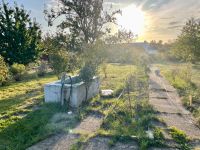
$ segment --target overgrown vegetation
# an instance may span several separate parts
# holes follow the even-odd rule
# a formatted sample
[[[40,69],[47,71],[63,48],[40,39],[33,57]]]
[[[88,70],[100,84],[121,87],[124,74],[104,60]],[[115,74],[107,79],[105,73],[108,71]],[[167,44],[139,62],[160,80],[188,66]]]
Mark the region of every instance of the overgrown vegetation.
[[[23,64],[19,64],[15,63],[10,67],[10,70],[12,74],[15,81],[19,81],[23,79],[22,78],[25,73],[26,69],[24,65]]]
[[[188,150],[192,149],[190,148],[188,142],[189,144],[189,140],[185,133],[183,131],[176,129],[178,128],[173,127],[170,129],[170,133],[173,139],[180,145],[180,149],[183,150]]]
[[[155,118],[153,109],[152,108],[148,103],[147,98],[148,92],[147,87],[148,79],[145,73],[144,68],[140,70],[138,70],[134,73],[129,76],[125,85],[125,92],[123,98],[118,99],[113,105],[107,113],[107,115],[102,125],[101,132],[99,132],[105,134],[113,136],[112,137],[112,146],[115,142],[119,141],[123,142],[127,142],[134,138],[135,136],[138,141],[140,146],[140,149],[146,149],[152,145],[157,146],[162,145],[163,136],[161,134],[156,128],[154,131],[151,121]],[[152,131],[152,134],[156,135],[155,136],[156,140],[150,138],[153,138],[148,136],[146,132],[146,131]]]
[[[4,83],[8,80],[9,76],[9,70],[5,62],[3,57],[0,55],[0,86],[4,84],[6,84]]]
[[[90,101],[90,106],[85,108],[80,111],[82,117],[89,113],[95,114],[100,114],[105,116],[103,123],[100,129],[95,136],[106,136],[110,137],[109,145],[114,146],[116,142],[129,142],[133,140],[137,140],[141,149],[146,149],[152,146],[164,146],[164,137],[160,129],[154,127],[151,123],[155,118],[154,112],[152,107],[148,103],[148,78],[143,67],[139,68],[130,66],[128,69],[131,71],[125,78],[124,74],[119,86],[122,87],[119,94],[122,92],[124,88],[123,96],[118,99],[117,100],[118,94],[116,98],[107,99],[103,99],[95,98]],[[103,87],[111,87],[104,81],[108,80],[110,84],[111,82],[117,80],[110,75],[114,73],[109,71],[111,66],[108,64],[108,79],[104,78],[104,74],[102,73]],[[73,149],[80,148],[86,141],[79,140],[78,143],[73,146]],[[153,138],[148,136],[147,131],[153,133]],[[117,70],[123,66],[115,66]],[[118,91],[118,88],[115,87],[114,92]],[[121,78],[119,75],[115,77],[119,79]],[[118,83],[119,81],[114,83]]]

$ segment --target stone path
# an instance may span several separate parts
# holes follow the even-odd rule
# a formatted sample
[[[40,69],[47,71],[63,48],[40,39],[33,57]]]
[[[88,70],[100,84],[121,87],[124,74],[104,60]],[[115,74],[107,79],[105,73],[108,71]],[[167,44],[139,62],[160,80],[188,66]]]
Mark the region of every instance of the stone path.
[[[196,139],[200,139],[200,129],[195,125],[194,118],[193,118],[191,113],[185,109],[182,105],[181,100],[175,88],[170,85],[168,81],[161,76],[159,74],[159,69],[155,67],[151,67],[150,69],[151,71],[149,75],[150,77],[150,81],[149,85],[150,93],[149,95],[150,103],[157,111],[159,116],[164,120],[168,127],[175,127],[185,132],[187,136],[194,140]]]
[[[46,139],[45,140],[40,142],[38,144],[31,146],[33,147],[28,148],[28,150],[69,150],[72,145],[75,144],[76,140],[80,137],[81,134],[89,134],[94,133],[99,129],[102,122],[102,117],[92,116],[93,115],[89,116],[80,123],[77,127],[72,130],[72,133],[67,134],[65,133],[58,134]]]
[[[86,150],[138,150],[139,148],[137,143],[136,142],[126,143],[122,143],[118,142],[112,147],[109,146],[109,143],[110,139],[105,137],[96,137],[91,139],[90,139],[84,147],[83,149]]]

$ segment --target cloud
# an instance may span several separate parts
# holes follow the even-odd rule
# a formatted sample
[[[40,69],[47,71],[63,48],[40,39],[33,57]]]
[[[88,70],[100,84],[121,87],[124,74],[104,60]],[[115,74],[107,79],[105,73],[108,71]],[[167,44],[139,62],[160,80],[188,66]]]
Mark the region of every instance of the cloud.
[[[184,26],[179,25],[175,25],[173,26],[169,26],[168,29],[179,29],[183,27]]]
[[[171,21],[173,22],[169,22],[169,25],[176,25],[180,23],[181,22],[175,21]]]

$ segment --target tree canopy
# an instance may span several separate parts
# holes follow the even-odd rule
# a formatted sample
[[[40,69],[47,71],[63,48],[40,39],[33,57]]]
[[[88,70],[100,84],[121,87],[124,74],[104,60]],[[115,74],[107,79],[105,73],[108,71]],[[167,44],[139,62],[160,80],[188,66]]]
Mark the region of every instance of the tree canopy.
[[[39,52],[38,44],[39,44],[41,37],[41,33],[39,25],[33,20],[31,20],[30,16],[23,7],[18,7],[16,3],[13,8],[8,6],[9,5],[3,2],[2,1],[2,5],[0,2],[0,55],[2,55],[7,63],[11,64],[16,63],[25,64],[25,65],[37,59]]]
[[[59,0],[60,7],[55,9],[52,8],[50,12],[47,10],[45,10],[45,14],[47,15],[48,19],[49,25],[53,25],[53,21],[58,18],[61,17],[65,18],[62,22],[62,23],[58,25],[59,28],[63,30],[68,29],[70,33],[70,39],[72,43],[75,41],[80,41],[86,43],[93,43],[106,32],[109,32],[109,28],[104,27],[108,23],[115,23],[116,20],[115,15],[121,11],[115,11],[110,14],[107,12],[103,10],[103,0]]]
[[[173,48],[173,52],[175,55],[177,57],[183,60],[188,62],[192,62],[199,61],[200,59],[200,21],[198,21],[193,18],[192,18],[188,20],[183,28],[181,33],[180,35],[174,44]]]

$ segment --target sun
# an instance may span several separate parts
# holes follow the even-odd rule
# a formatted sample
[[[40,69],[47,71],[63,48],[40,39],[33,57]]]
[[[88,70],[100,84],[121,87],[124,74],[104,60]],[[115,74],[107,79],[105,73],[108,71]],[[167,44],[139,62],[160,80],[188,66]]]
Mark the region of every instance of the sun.
[[[124,8],[123,10],[122,8],[122,15],[120,15],[117,17],[117,21],[120,28],[124,28],[124,29],[132,31],[133,33],[139,35],[143,34],[144,30],[145,23],[145,19],[144,12],[138,8],[133,4],[132,5],[128,5],[130,6]]]

